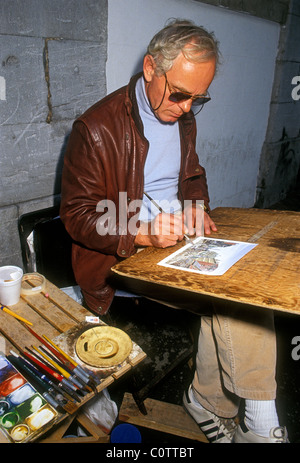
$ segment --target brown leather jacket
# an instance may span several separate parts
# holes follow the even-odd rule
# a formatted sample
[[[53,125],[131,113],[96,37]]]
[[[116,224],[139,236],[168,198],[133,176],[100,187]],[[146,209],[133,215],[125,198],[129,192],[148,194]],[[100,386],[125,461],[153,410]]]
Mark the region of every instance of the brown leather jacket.
[[[144,165],[148,150],[148,143],[143,134],[143,127],[139,114],[135,96],[135,84],[140,75],[132,77],[128,86],[122,88],[107,96],[89,109],[74,122],[65,155],[62,182],[62,196],[60,216],[73,240],[72,259],[75,277],[82,290],[86,303],[93,312],[100,314],[106,313],[114,297],[114,289],[108,281],[111,274],[110,270],[113,265],[136,252],[134,244],[135,235],[124,230],[124,221],[119,220],[118,216],[112,233],[103,236],[99,235],[97,226],[105,216],[105,210],[96,206],[101,201],[107,199],[115,203],[117,213],[121,207],[125,208],[128,221],[136,212],[127,212],[126,205],[119,205],[119,192],[126,192],[128,203],[136,199],[141,200],[143,196],[143,175]],[[182,159],[179,180],[179,199],[184,200],[202,199],[208,208],[209,199],[205,171],[200,165],[195,149],[196,125],[194,117],[190,112],[179,120],[182,152]]]

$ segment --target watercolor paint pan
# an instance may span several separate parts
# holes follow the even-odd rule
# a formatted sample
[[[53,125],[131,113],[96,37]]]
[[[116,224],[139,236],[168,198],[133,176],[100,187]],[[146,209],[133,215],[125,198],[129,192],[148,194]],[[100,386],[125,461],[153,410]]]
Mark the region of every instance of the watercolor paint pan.
[[[0,353],[0,429],[10,441],[17,443],[29,442],[41,434],[50,423],[54,423],[58,416],[57,412],[44,398],[9,361],[4,354]]]

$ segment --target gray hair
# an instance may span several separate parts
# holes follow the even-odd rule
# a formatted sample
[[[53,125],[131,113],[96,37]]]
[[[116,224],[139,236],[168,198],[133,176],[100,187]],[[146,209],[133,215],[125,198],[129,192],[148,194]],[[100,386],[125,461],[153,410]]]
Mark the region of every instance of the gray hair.
[[[193,62],[206,62],[213,58],[216,60],[216,67],[219,63],[220,55],[218,42],[215,38],[213,33],[210,33],[202,27],[196,26],[192,21],[176,19],[170,22],[160,31],[153,37],[147,48],[147,54],[152,56],[156,64],[156,74],[160,75],[171,69],[173,62],[182,51],[186,59]]]

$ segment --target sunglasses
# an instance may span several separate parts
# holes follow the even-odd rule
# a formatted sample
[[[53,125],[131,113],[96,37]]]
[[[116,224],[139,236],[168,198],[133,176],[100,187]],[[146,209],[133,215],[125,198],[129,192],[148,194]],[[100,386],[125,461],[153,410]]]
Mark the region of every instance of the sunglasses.
[[[190,99],[192,100],[192,106],[202,106],[206,103],[211,100],[208,91],[206,95],[202,95],[194,96],[188,93],[180,91],[172,91],[172,90],[168,81],[167,78],[166,74],[164,74],[168,88],[170,94],[169,95],[168,99],[173,102],[176,103],[180,103],[184,101],[186,101]]]

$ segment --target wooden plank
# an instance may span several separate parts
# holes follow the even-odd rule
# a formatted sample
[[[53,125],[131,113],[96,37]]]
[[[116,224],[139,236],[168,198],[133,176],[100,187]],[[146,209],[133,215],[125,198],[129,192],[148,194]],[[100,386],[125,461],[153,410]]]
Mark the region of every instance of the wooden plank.
[[[30,313],[32,318],[36,312],[39,321],[41,317],[53,326],[60,332],[65,331],[75,324],[82,322],[90,312],[49,281],[49,280],[45,280],[45,288],[39,293],[32,292],[32,294],[21,294],[21,298],[18,304],[13,307],[18,313],[26,318],[26,310]],[[35,279],[32,283],[29,279],[22,282],[22,288],[27,289],[31,289],[34,285]],[[31,276],[28,273],[26,277]],[[22,306],[22,301],[25,303]]]
[[[61,440],[57,440],[54,436],[54,438],[49,437],[44,439],[41,441],[38,442],[40,443],[53,444],[79,444],[77,443],[84,444],[109,443],[109,438],[108,436],[96,438],[93,436],[83,436],[81,437],[70,437],[62,438]]]
[[[112,373],[112,377],[116,379],[118,379],[133,368],[132,367],[129,362],[120,369]]]
[[[33,323],[33,329],[41,335],[44,334],[52,339],[61,333],[67,330],[78,323],[84,320],[86,316],[91,315],[91,313],[46,279],[46,287],[44,292],[37,294],[21,296],[20,301],[16,305],[9,307],[12,311]],[[21,322],[0,310],[0,330],[8,344],[8,350],[4,353],[8,354],[12,344],[17,350],[23,350],[24,348],[37,343],[36,339],[28,332]],[[27,280],[24,285],[30,288],[30,284]]]
[[[208,440],[199,428],[195,421],[189,416],[181,406],[167,403],[148,398],[144,402],[147,411],[147,415],[143,415],[139,410],[131,394],[125,393],[124,398],[119,413],[119,420],[139,426],[178,436],[189,439],[205,443],[208,443]]]
[[[19,302],[9,308],[13,311],[33,323],[32,329],[40,336],[45,335],[51,339],[55,340],[61,336],[67,331],[77,328],[91,312],[87,310],[50,282],[46,280],[46,286],[44,290],[39,293],[35,293],[22,295]],[[40,342],[29,332],[24,324],[7,313],[0,311],[0,345],[4,354],[8,355],[11,349],[17,351],[21,351],[32,345],[40,346]],[[89,392],[81,398],[80,403],[70,403],[65,406],[66,413],[59,416],[59,426],[63,426],[62,421],[67,419],[70,414],[78,414],[81,407],[96,395],[126,373],[146,357],[144,353],[133,341],[134,348],[126,364],[116,366],[116,372],[108,371],[96,388],[96,392]],[[95,427],[95,425],[82,414],[77,415],[83,423],[91,430],[92,436],[88,436],[83,438],[75,438],[75,442],[108,442],[108,438],[99,427]],[[48,431],[45,441],[50,442],[74,442],[73,438],[60,440],[62,429],[59,431],[57,425],[53,425],[55,433],[50,435]],[[33,281],[24,281],[26,287],[32,287]],[[4,442],[8,440],[3,436]]]
[[[186,243],[179,243],[174,247],[165,249],[147,248],[113,267],[113,271],[123,288],[148,297],[159,296],[160,301],[171,302],[180,307],[192,310],[199,307],[200,313],[203,309],[202,304],[207,299],[227,300],[245,304],[251,307],[259,307],[288,312],[295,314],[300,314],[300,241],[299,237],[300,229],[300,213],[283,211],[271,211],[252,209],[242,209],[220,208],[213,211],[212,217],[217,224],[218,232],[211,235],[211,237],[241,241],[255,240],[259,245],[255,248],[221,276],[202,275],[159,266],[156,264]]]
[[[108,434],[101,430],[101,428],[93,423],[88,417],[81,412],[78,412],[78,414],[69,417],[58,427],[54,428],[52,432],[48,432],[47,435],[39,440],[39,443],[102,443],[109,443],[109,438]],[[64,437],[69,428],[75,421],[85,429],[90,435],[86,436],[79,437]]]
[[[109,431],[108,429],[104,430],[104,428],[92,422],[83,412],[79,412],[77,415],[76,419],[81,426],[85,429],[96,439],[101,439],[101,442],[108,442],[109,440]]]
[[[77,416],[75,415],[71,416],[68,416],[59,427],[54,427],[51,431],[47,433],[47,437],[41,439],[40,442],[46,442],[50,438],[51,441],[57,441],[61,440]]]
[[[47,284],[45,293],[48,294],[48,299],[54,302],[58,307],[72,318],[77,323],[84,321],[86,316],[92,314],[80,304],[74,300],[65,293],[60,289],[54,285],[47,279]]]
[[[5,336],[5,333],[2,332],[1,325],[1,319],[0,322],[0,352],[4,354],[4,355],[8,355],[11,349],[15,350],[15,346],[12,344],[10,342]]]
[[[147,357],[146,353],[142,352],[140,353],[135,357],[129,360],[130,365],[132,365],[132,367],[136,366],[138,364],[142,361]]]
[[[4,435],[0,429],[0,444],[9,444],[10,442]]]
[[[51,325],[55,327],[58,331],[62,332],[66,331],[76,323],[74,319],[66,314],[50,299],[41,294],[30,296],[20,296],[27,304],[32,309],[45,320]]]
[[[1,310],[0,317],[0,330],[3,336],[9,343],[7,348],[11,348],[11,344],[16,349],[23,350],[26,345],[29,346],[31,342],[35,343],[35,338],[32,337],[28,331],[22,324],[22,323],[9,315],[4,313]],[[10,352],[6,350],[4,353],[8,354]]]
[[[299,237],[299,224],[300,216],[299,212],[283,211],[260,209],[218,208],[212,211],[212,217],[215,221],[219,231],[213,236],[219,236],[224,238],[247,241],[256,233],[260,232],[268,227],[270,227],[260,241],[267,245],[271,245],[273,237],[278,236],[285,240],[288,236],[296,238]]]

